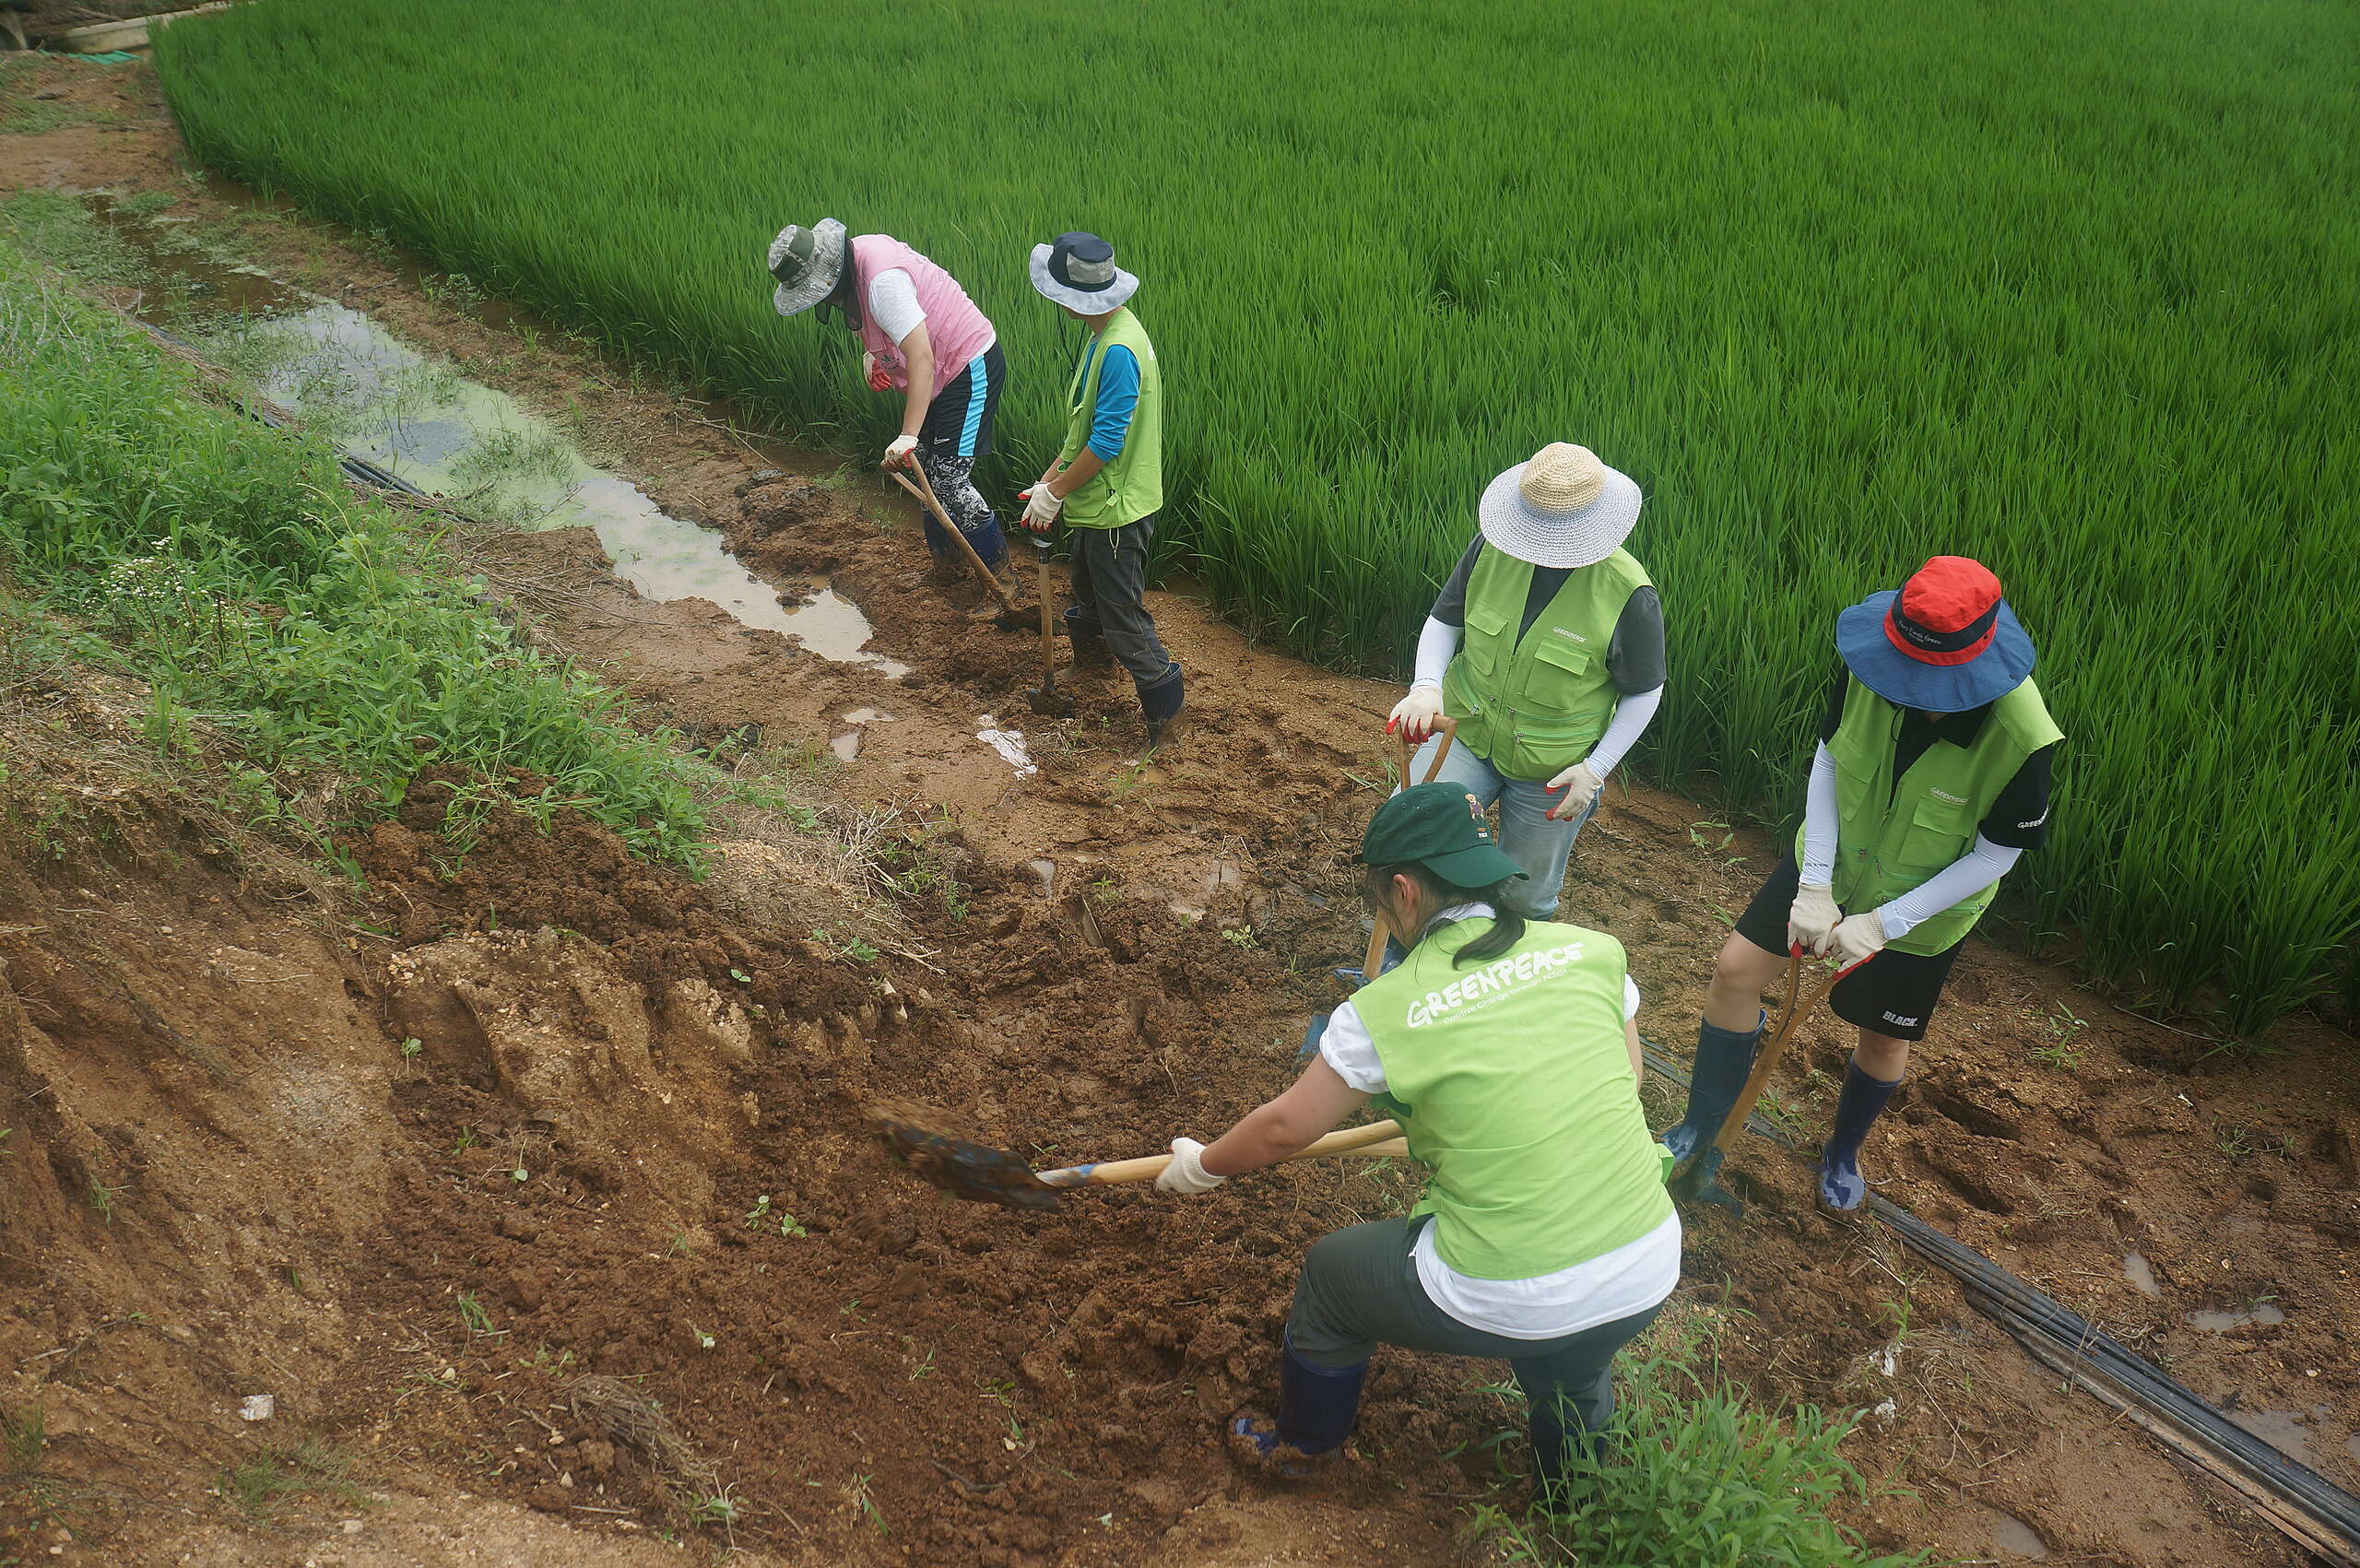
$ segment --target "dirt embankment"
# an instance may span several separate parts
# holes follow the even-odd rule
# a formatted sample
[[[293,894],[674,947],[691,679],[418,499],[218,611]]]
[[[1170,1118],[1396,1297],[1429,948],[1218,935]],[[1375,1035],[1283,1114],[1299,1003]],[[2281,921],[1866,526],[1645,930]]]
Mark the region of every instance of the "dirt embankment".
[[[739,827],[737,850],[704,887],[629,860],[608,834],[567,822],[550,838],[494,822],[458,877],[436,786],[353,848],[372,877],[368,908],[341,911],[165,815],[106,848],[17,832],[0,867],[0,1410],[45,1416],[36,1462],[11,1474],[6,1549],[88,1562],[632,1561],[655,1532],[701,1528],[781,1562],[1452,1562],[1462,1509],[1493,1485],[1486,1439],[1510,1424],[1479,1366],[1386,1356],[1352,1457],[1320,1495],[1275,1494],[1227,1468],[1219,1418],[1264,1396],[1295,1259],[1313,1236],[1398,1202],[1400,1173],[1330,1164],[1262,1176],[1196,1203],[1092,1192],[1048,1217],[944,1200],[888,1162],[864,1111],[884,1094],[948,1105],[976,1133],[1044,1161],[1148,1151],[1183,1129],[1204,1136],[1287,1079],[1294,1038],[1363,940],[1342,856],[1382,785],[1381,688],[1270,656],[1170,593],[1154,607],[1191,678],[1191,717],[1161,754],[1140,761],[1127,679],[1084,671],[1078,718],[1045,727],[1021,710],[1032,645],[968,620],[976,591],[928,588],[909,513],[861,486],[744,485],[760,460],[613,367],[450,311],[328,229],[270,223],[251,235],[267,255],[551,413],[575,396],[629,471],[667,504],[726,525],[748,564],[785,587],[827,578],[865,608],[909,679],[822,661],[695,603],[651,607],[614,584],[584,535],[471,540],[466,547],[548,636],[717,753],[862,737],[854,762],[812,762],[813,791],[868,809],[903,894],[808,870],[845,839]],[[2349,1484],[2359,1402],[2351,1374],[2355,1113],[2345,1036],[2290,1026],[2277,1054],[2241,1061],[2107,1006],[2059,971],[1978,948],[1868,1160],[1888,1192],[2025,1274]],[[1696,1223],[1675,1323],[1714,1326],[1726,1371],[1768,1396],[1879,1408],[1848,1452],[1890,1495],[1853,1521],[1880,1542],[1990,1558],[2008,1515],[2034,1528],[2058,1561],[2155,1565],[2297,1561],[2251,1516],[2029,1364],[1942,1281],[1880,1241],[1810,1212],[1806,1167],[1757,1152],[1749,1220]],[[1618,787],[1581,845],[1566,910],[1631,947],[1651,1033],[1683,1050],[1713,949],[1771,853],[1675,795]],[[0,142],[0,183],[171,189],[199,219],[231,214],[178,180],[147,74],[59,66],[110,120]],[[1823,1020],[1776,1093],[1801,1126],[1824,1122],[1844,1043]],[[976,736],[987,716],[1023,728],[1040,772],[1021,777]],[[293,1486],[252,1525],[230,1471],[258,1463]],[[277,1413],[246,1423],[239,1401],[265,1392]]]

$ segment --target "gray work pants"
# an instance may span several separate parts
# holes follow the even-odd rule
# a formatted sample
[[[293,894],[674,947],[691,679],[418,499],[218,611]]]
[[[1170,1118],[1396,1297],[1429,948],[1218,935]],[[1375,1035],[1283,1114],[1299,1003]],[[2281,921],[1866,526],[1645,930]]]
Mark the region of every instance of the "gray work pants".
[[[1421,1351],[1507,1361],[1532,1409],[1556,1409],[1567,1433],[1592,1432],[1604,1425],[1615,1407],[1610,1368],[1616,1351],[1655,1319],[1660,1305],[1574,1334],[1544,1341],[1510,1338],[1469,1326],[1441,1310],[1423,1291],[1411,1253],[1418,1230],[1431,1220],[1390,1219],[1351,1226],[1325,1236],[1310,1249],[1299,1280],[1287,1329],[1289,1344],[1301,1358],[1324,1369],[1351,1367],[1367,1359],[1380,1342]]]
[[[1171,661],[1142,603],[1148,562],[1157,520],[1154,513],[1117,528],[1069,528],[1072,612],[1080,633],[1101,631],[1115,656],[1137,681],[1152,682],[1162,678]]]

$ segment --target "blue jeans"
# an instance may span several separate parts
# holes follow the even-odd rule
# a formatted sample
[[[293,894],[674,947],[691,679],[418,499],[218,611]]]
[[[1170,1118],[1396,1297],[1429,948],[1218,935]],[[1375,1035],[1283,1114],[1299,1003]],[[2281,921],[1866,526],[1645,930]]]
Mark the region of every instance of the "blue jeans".
[[[1542,782],[1504,778],[1465,745],[1454,745],[1436,779],[1463,785],[1487,809],[1497,803],[1500,848],[1527,872],[1525,881],[1511,883],[1507,902],[1528,919],[1552,919],[1558,904],[1570,854],[1577,834],[1595,813],[1599,795],[1578,817],[1552,822],[1545,816],[1553,799],[1564,792],[1548,790]],[[1422,780],[1440,738],[1437,735],[1418,749],[1411,762],[1410,780]]]

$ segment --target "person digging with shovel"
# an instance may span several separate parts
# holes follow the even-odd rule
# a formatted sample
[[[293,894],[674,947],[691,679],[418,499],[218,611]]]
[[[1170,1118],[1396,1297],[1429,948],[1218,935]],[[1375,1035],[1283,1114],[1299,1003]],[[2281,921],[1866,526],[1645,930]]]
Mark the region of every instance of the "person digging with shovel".
[[[1413,682],[1386,725],[1422,747],[1412,766],[1422,770],[1436,745],[1436,720],[1446,713],[1457,724],[1457,745],[1444,760],[1440,778],[1463,784],[1487,807],[1498,802],[1502,847],[1528,876],[1512,899],[1528,918],[1547,919],[1557,907],[1572,845],[1598,807],[1604,782],[1643,733],[1659,704],[1667,672],[1659,597],[1644,568],[1622,547],[1642,510],[1639,487],[1584,448],[1557,442],[1497,477],[1481,499],[1479,530],[1439,594],[1416,645]]]
[[[1379,1094],[1434,1176],[1411,1216],[1351,1226],[1321,1238],[1306,1256],[1285,1332],[1276,1420],[1234,1418],[1231,1444],[1244,1456],[1291,1474],[1351,1434],[1369,1361],[1376,1345],[1507,1361],[1528,1401],[1535,1480],[1544,1488],[1561,1480],[1569,1444],[1589,1446],[1612,1409],[1611,1358],[1654,1318],[1678,1281],[1682,1231],[1664,1185],[1665,1153],[1648,1134],[1639,1099],[1638,997],[1620,942],[1603,932],[1524,918],[1508,891],[1526,873],[1492,838],[1476,798],[1462,785],[1441,781],[1409,787],[1376,809],[1363,838],[1363,897],[1408,944],[1407,958],[1336,1010],[1315,1058],[1295,1083],[1209,1145],[1177,1138],[1158,1190],[1192,1195],[1295,1154]]]
[[[879,233],[848,238],[841,221],[827,218],[810,229],[790,225],[776,236],[767,254],[778,312],[787,317],[816,307],[861,337],[865,377],[872,389],[903,393],[902,426],[879,462],[882,468],[918,466],[945,511],[988,572],[1004,563],[1008,548],[999,522],[973,480],[974,463],[991,451],[995,413],[1007,382],[1005,360],[993,325],[949,273],[904,243]],[[936,582],[948,584],[964,581],[968,572],[963,554],[932,516],[922,513]]]
[[[1682,1160],[1713,1136],[1739,1096],[1762,1034],[1761,996],[1786,965],[1791,944],[1859,968],[1835,983],[1829,1002],[1858,1032],[1818,1171],[1818,1202],[1835,1213],[1857,1209],[1867,1193],[1858,1159],[1865,1135],[1904,1079],[1912,1042],[1922,1039],[1965,938],[1993,898],[1998,881],[2050,828],[2052,760],[2062,737],[2031,678],[2036,653],[1988,568],[1965,557],[1936,556],[1895,591],[1876,593],[1839,615],[1835,637],[1841,662],[1820,725],[1802,824],[1792,849],[1756,894],[1718,952],[1705,1006],[1685,1115],[1663,1141]]]
[[[1046,534],[1062,518],[1069,532],[1071,603],[1063,615],[1077,663],[1103,663],[1110,653],[1133,678],[1151,750],[1185,703],[1183,672],[1164,648],[1142,600],[1148,564],[1162,496],[1161,381],[1154,348],[1128,304],[1139,279],[1115,265],[1112,246],[1096,235],[1075,231],[1032,248],[1029,265],[1034,289],[1089,329],[1068,388],[1069,420],[1058,456],[1021,497],[1027,503],[1021,525],[1032,533]]]

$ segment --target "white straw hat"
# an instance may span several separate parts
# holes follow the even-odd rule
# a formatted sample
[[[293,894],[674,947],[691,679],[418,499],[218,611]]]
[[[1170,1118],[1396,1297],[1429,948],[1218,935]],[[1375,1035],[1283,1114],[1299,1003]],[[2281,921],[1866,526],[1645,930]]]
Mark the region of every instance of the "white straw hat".
[[[781,316],[792,315],[811,308],[832,292],[840,277],[847,249],[847,233],[842,221],[825,218],[808,230],[793,224],[779,232],[768,251],[766,265],[778,283],[774,292],[774,306]]]
[[[1553,442],[1530,459],[1502,473],[1487,488],[1479,505],[1480,528],[1485,541],[1513,558],[1545,568],[1575,568],[1594,564],[1611,555],[1632,532],[1642,508],[1643,495],[1633,479],[1605,466],[1587,448]]]

